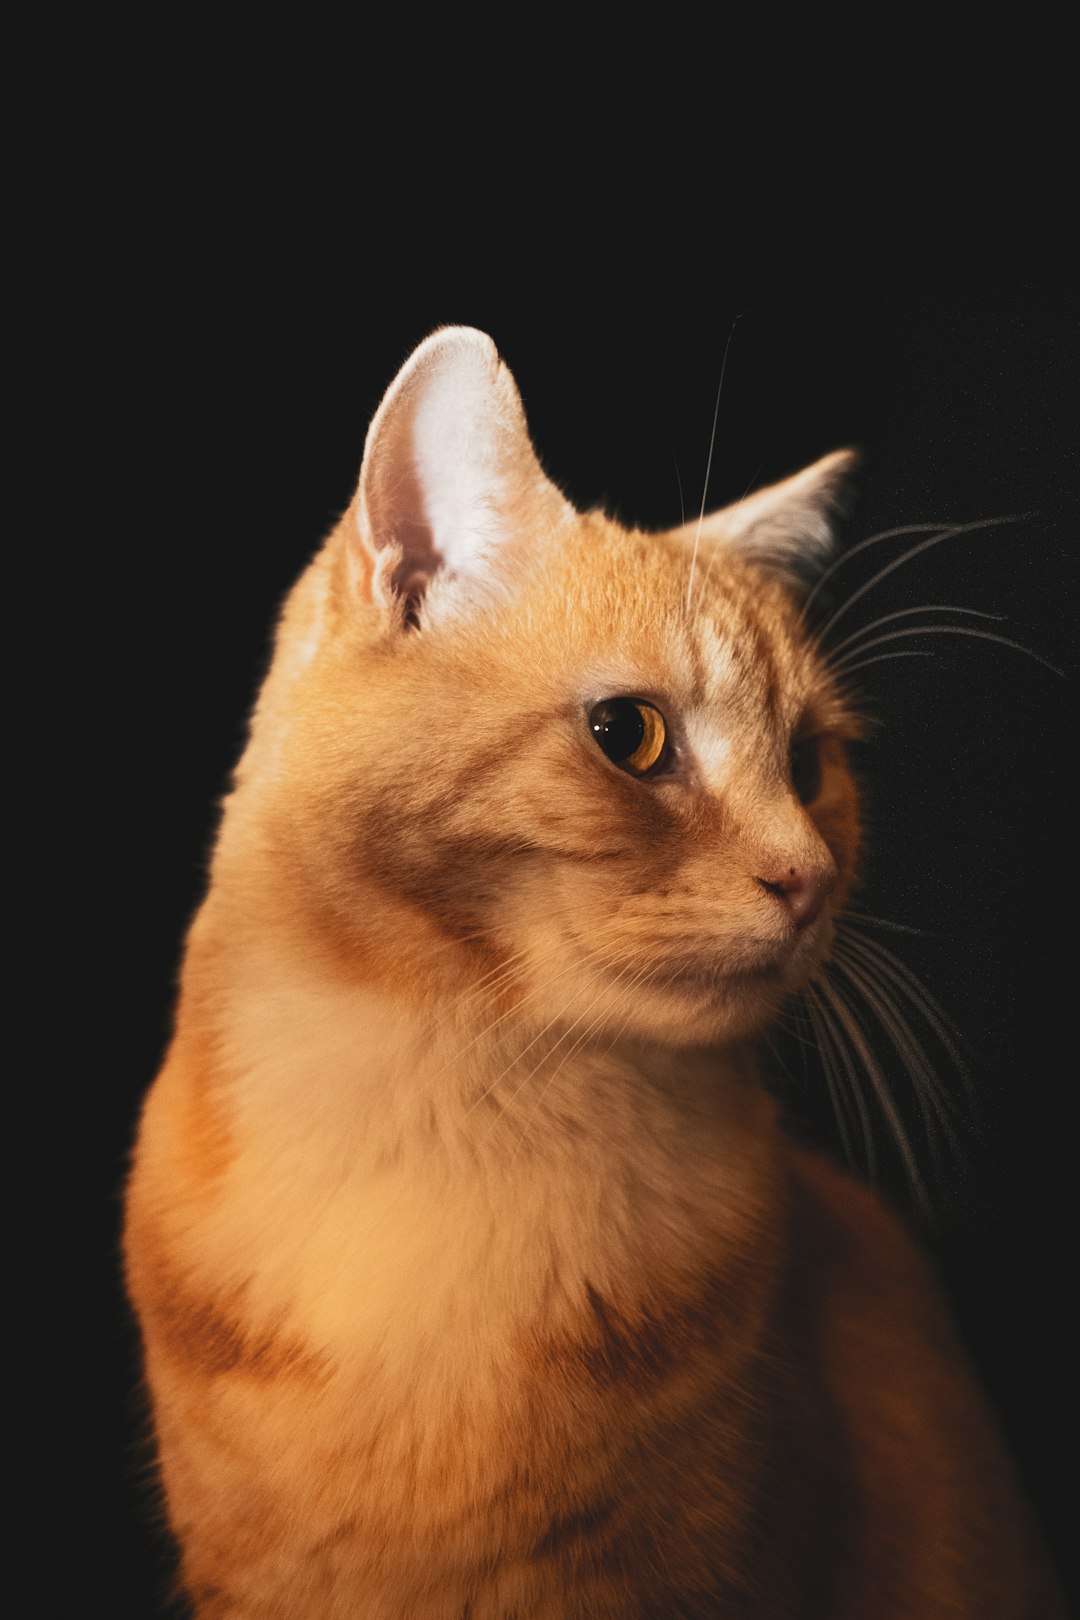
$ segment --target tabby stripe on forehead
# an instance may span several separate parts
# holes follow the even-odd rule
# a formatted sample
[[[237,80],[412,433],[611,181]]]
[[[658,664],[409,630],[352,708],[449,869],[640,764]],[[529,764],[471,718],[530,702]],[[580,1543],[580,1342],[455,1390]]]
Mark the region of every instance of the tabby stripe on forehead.
[[[756,687],[762,687],[769,715],[774,723],[779,719],[779,697],[782,677],[772,641],[757,612],[739,593],[724,593],[724,600],[728,616],[721,633],[713,623],[712,631],[724,649],[729,652],[736,667],[743,677],[750,676]],[[697,639],[692,639],[691,644],[694,666],[694,677],[700,691],[709,692],[716,674]]]
[[[782,677],[771,639],[756,615],[748,614],[745,625],[748,638],[753,639],[753,655],[746,660],[747,667],[752,670],[762,688],[763,698],[771,721],[776,724],[780,721]]]
[[[737,655],[737,634],[733,635],[730,621],[736,616],[737,599],[732,592],[721,587],[717,591],[717,596],[725,611],[721,613],[714,611],[707,620],[702,620],[702,624],[724,651]],[[693,626],[687,638],[693,667],[692,676],[697,692],[703,694],[710,689],[715,678],[716,671],[702,644],[700,630],[698,634],[692,633],[698,626]]]

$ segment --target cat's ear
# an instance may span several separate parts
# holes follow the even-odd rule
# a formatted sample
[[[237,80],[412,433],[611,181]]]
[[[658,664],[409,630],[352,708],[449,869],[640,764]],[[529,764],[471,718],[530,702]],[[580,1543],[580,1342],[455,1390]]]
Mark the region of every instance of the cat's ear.
[[[858,453],[850,448],[830,453],[796,474],[744,497],[739,502],[706,516],[700,525],[695,519],[674,532],[677,537],[689,544],[718,545],[738,550],[795,581],[804,581],[825,562],[834,540],[833,515],[843,510],[849,475],[858,459]]]
[[[468,327],[440,328],[416,349],[388,390],[369,428],[354,511],[366,592],[398,625],[416,626],[441,613],[459,613],[500,588],[499,554],[516,535],[562,522],[573,510],[542,472],[531,443],[517,386],[489,336]]]

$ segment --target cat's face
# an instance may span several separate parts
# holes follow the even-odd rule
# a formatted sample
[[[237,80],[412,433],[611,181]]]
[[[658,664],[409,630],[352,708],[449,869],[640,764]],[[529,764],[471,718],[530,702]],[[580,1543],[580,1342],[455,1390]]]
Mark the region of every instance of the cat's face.
[[[677,1043],[738,1039],[760,1029],[824,956],[837,910],[853,880],[859,845],[858,802],[843,743],[858,729],[834,681],[802,631],[786,568],[804,536],[818,534],[834,468],[806,475],[706,524],[660,536],[632,533],[596,514],[574,514],[539,471],[521,423],[505,430],[508,376],[474,340],[443,336],[437,382],[454,396],[418,424],[417,377],[406,370],[371,428],[358,500],[289,604],[240,783],[260,802],[267,843],[309,898],[314,923],[348,971],[411,996],[461,995],[486,974],[490,1005],[514,1007],[537,1027],[572,1024],[582,1040],[619,1033]],[[460,421],[474,416],[463,451]]]

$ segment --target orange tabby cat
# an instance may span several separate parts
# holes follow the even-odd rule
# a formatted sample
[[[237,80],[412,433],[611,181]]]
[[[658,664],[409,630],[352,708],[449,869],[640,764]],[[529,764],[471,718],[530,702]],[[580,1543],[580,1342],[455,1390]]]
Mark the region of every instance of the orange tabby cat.
[[[537,465],[513,381],[482,333],[447,328],[418,348],[389,391],[369,431],[356,500],[289,597],[187,950],[174,1041],[145,1109],[128,1198],[128,1286],[141,1321],[167,1510],[197,1616],[250,1620],[625,1620],[630,1617],[1022,1617],[1060,1612],[1011,1473],[924,1260],[871,1194],[786,1140],[755,1069],[753,1042],[822,963],[858,867],[860,808],[844,745],[859,729],[847,696],[800,625],[795,579],[829,549],[828,515],[849,458],[839,453],[695,526],[650,536],[571,508]]]

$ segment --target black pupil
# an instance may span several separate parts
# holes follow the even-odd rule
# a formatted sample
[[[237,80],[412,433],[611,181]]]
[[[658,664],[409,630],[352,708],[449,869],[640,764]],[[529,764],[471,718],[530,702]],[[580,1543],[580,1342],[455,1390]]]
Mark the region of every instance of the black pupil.
[[[809,738],[793,743],[791,750],[791,767],[793,788],[802,803],[808,804],[816,798],[821,786],[821,758],[818,738]]]
[[[645,720],[637,704],[629,699],[618,698],[604,701],[591,710],[589,718],[590,727],[598,744],[607,757],[614,763],[620,763],[630,758],[641,744],[645,734]]]

